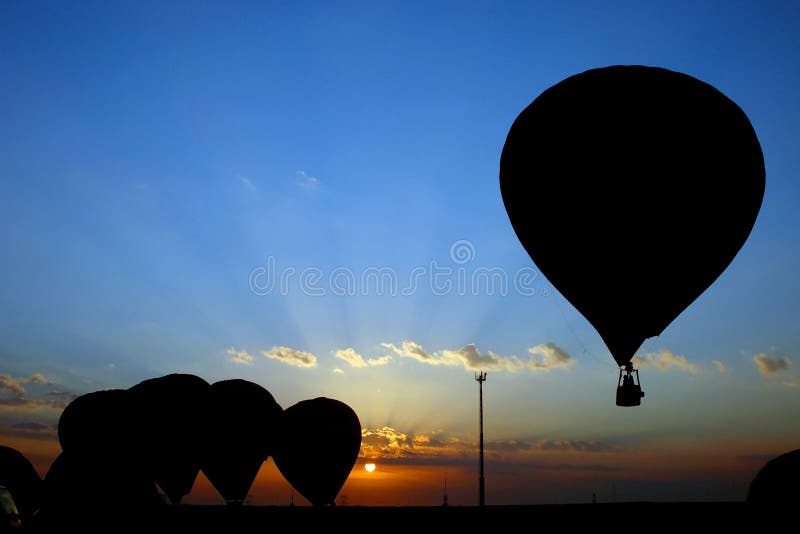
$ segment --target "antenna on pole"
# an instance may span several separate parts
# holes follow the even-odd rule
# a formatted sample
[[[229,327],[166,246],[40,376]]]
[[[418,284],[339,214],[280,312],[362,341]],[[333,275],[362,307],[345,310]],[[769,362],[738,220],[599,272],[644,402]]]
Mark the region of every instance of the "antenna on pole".
[[[442,506],[447,508],[448,504],[447,483],[447,472],[445,472],[444,475],[444,485],[443,502]]]
[[[479,384],[479,438],[480,458],[479,463],[480,467],[479,486],[479,503],[480,507],[485,507],[485,491],[484,468],[484,448],[483,425],[483,407],[482,386],[484,381],[486,381],[487,373],[485,372],[480,372],[475,374],[475,379]]]

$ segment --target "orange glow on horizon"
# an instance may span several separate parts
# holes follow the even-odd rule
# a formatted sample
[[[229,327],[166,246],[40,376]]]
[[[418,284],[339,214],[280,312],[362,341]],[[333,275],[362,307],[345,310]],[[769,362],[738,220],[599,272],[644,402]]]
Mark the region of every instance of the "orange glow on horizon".
[[[697,489],[692,493],[675,493],[672,499],[701,498],[707,481],[717,481],[730,489],[726,495],[733,499],[743,499],[749,482],[774,451],[791,449],[789,443],[769,444],[751,443],[749,447],[734,447],[724,443],[709,445],[694,441],[669,443],[660,447],[635,451],[592,453],[545,451],[500,454],[492,453],[487,460],[487,501],[491,504],[534,504],[558,502],[584,502],[597,490],[598,500],[606,499],[609,488],[615,483],[618,499],[661,498],[661,494],[648,494],[641,484],[653,483],[655,488],[681,483]],[[360,458],[339,493],[336,504],[366,506],[437,506],[442,504],[444,491],[444,473],[447,472],[447,491],[450,505],[473,505],[477,503],[477,456],[472,463],[471,456],[444,456],[439,458],[423,455],[408,461],[384,457]],[[270,458],[264,463],[251,488],[245,504],[286,506],[293,500],[296,505],[309,506],[309,502],[286,481]],[[17,449],[30,459],[42,477],[61,449],[56,439],[35,439],[6,436],[1,443]],[[224,504],[222,499],[201,471],[190,494],[182,501],[188,504]]]

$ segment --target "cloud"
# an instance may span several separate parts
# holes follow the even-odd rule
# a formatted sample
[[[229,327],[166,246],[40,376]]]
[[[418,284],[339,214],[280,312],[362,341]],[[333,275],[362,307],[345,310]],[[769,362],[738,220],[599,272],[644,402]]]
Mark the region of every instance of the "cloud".
[[[392,356],[388,354],[377,358],[371,358],[367,359],[368,366],[381,366],[386,365],[392,360]]]
[[[634,356],[632,363],[637,367],[654,367],[661,371],[669,371],[674,368],[694,375],[697,371],[697,366],[689,362],[685,356],[675,354],[665,349],[658,352],[648,353],[643,356]]]
[[[528,352],[535,357],[540,355],[541,361],[531,357],[528,367],[534,370],[548,371],[552,369],[558,368],[567,370],[575,363],[575,359],[570,356],[566,351],[555,344],[555,343],[550,342],[528,348]]]
[[[443,357],[454,362],[462,364],[465,369],[473,371],[490,370],[506,370],[511,372],[515,372],[524,367],[524,363],[514,356],[506,358],[489,351],[482,355],[475,344],[469,344],[457,350],[445,350],[441,351]]]
[[[800,387],[800,380],[796,379],[792,380],[788,380],[783,382],[782,384],[788,387]]]
[[[53,385],[54,383],[50,380],[40,373],[33,373],[26,381],[27,383],[45,385]]]
[[[532,356],[527,360],[523,360],[514,355],[505,357],[488,350],[485,354],[480,352],[475,344],[468,344],[457,350],[446,349],[433,353],[426,352],[422,346],[412,341],[403,341],[399,347],[391,343],[381,343],[381,346],[402,357],[409,358],[430,365],[459,366],[471,371],[494,370],[502,370],[513,372],[525,369],[549,371],[554,368],[568,369],[574,362],[573,358],[565,351],[553,343],[541,344],[528,349]]]
[[[237,176],[239,182],[245,186],[248,190],[255,192],[257,189],[256,187],[251,180],[244,176],[240,175]]]
[[[541,440],[536,443],[536,449],[544,451],[561,451],[605,453],[618,452],[621,450],[616,447],[602,442],[595,441],[575,440]]]
[[[14,397],[22,398],[25,394],[25,390],[23,386],[24,379],[16,378],[6,374],[0,374],[0,391],[4,391],[10,393]]]
[[[578,452],[609,453],[613,453],[620,452],[620,449],[611,445],[599,441],[575,440],[557,440],[543,439],[530,442],[517,440],[495,441],[489,442],[485,445],[487,450],[505,451],[526,451],[530,450],[543,451]]]
[[[63,409],[73,400],[79,395],[70,392],[54,390],[50,392],[43,398],[29,398],[24,396],[5,398],[0,398],[0,407],[7,409],[34,410],[41,408]]]
[[[716,360],[712,360],[712,362],[717,370],[718,372],[723,374],[729,372],[730,370],[722,361]]]
[[[366,428],[362,429],[362,451],[361,455],[369,458],[394,459],[407,459],[413,457],[423,457],[427,458],[438,457],[445,455],[454,456],[470,454],[474,457],[475,443],[465,441],[455,436],[451,436],[440,430],[434,431],[426,434],[402,432],[390,426],[386,426],[373,429]]]
[[[788,370],[792,363],[791,359],[786,356],[778,356],[773,358],[764,353],[758,353],[753,359],[760,373],[764,376],[771,376]]]
[[[473,464],[479,445],[472,439],[467,439],[439,430],[428,432],[404,432],[389,425],[377,428],[362,428],[362,447],[360,456],[392,463],[417,464]],[[614,454],[622,452],[622,449],[606,443],[591,440],[547,439],[528,440],[508,439],[487,442],[485,446],[486,452],[492,464],[522,462],[527,465],[538,465],[545,468],[556,468],[552,461],[564,454],[580,453],[581,460],[595,454]],[[537,463],[537,459],[546,461]]]
[[[305,189],[310,190],[317,188],[319,184],[318,178],[309,174],[303,170],[299,170],[295,172],[295,176],[297,180],[297,184]]]
[[[399,356],[409,358],[431,365],[454,365],[458,362],[425,352],[422,346],[412,341],[402,341],[400,348],[391,343],[381,343],[381,346],[392,351]]]
[[[344,374],[344,371],[340,368],[334,368],[333,370],[332,368],[332,373],[335,374]]]
[[[78,395],[69,391],[53,390],[47,393],[47,398],[43,402],[47,405],[56,408],[64,408],[73,400],[78,397]]]
[[[287,347],[279,346],[274,346],[268,351],[262,351],[263,355],[269,358],[281,361],[289,365],[304,368],[312,368],[317,366],[317,358],[314,354]]]
[[[338,358],[348,363],[351,367],[358,368],[381,366],[388,364],[392,359],[391,355],[387,355],[377,358],[373,358],[365,359],[352,348],[348,348],[344,349],[336,350],[334,354]]]
[[[56,426],[37,422],[22,422],[13,424],[0,424],[0,436],[7,438],[26,439],[49,440],[53,440],[57,439]]]
[[[233,346],[226,351],[229,357],[229,361],[241,365],[253,365],[254,357],[244,350],[236,350]]]
[[[13,377],[7,374],[0,374],[0,392],[5,392],[11,395],[11,397],[21,399],[25,397],[26,392],[24,384],[49,385],[55,385],[52,381],[40,373],[34,373],[28,377]]]
[[[38,422],[22,422],[13,424],[9,425],[9,426],[16,429],[36,431],[50,431],[54,430],[53,425],[46,424]]]

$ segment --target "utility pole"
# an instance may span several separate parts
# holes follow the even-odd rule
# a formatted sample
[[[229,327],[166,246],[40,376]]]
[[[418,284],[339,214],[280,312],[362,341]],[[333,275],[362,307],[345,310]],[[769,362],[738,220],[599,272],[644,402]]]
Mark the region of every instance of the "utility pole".
[[[479,435],[480,458],[479,463],[480,467],[479,488],[479,503],[480,507],[485,507],[485,490],[484,467],[484,445],[483,422],[483,405],[482,386],[487,376],[486,372],[475,373],[475,379],[479,384],[479,426],[480,430]]]

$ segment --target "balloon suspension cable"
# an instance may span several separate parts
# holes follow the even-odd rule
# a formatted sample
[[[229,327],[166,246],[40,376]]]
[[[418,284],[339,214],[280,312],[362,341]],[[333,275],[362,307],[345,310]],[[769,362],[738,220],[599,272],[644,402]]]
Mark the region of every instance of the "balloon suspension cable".
[[[560,297],[556,299],[558,307],[559,312],[566,327],[569,332],[575,340],[580,346],[582,350],[582,354],[588,355],[591,358],[596,361],[600,361],[587,347],[580,338],[575,330],[569,322],[564,312],[564,305]]]

